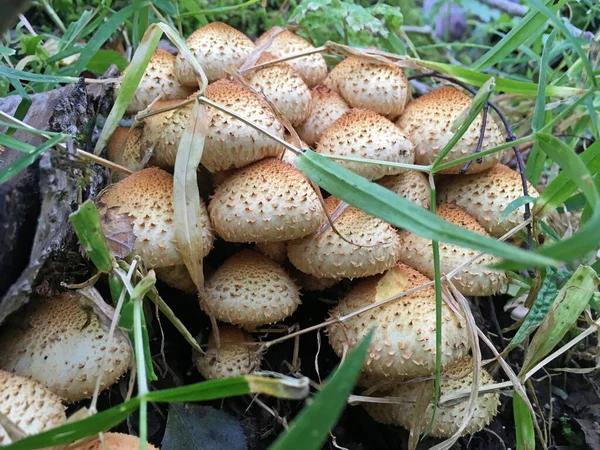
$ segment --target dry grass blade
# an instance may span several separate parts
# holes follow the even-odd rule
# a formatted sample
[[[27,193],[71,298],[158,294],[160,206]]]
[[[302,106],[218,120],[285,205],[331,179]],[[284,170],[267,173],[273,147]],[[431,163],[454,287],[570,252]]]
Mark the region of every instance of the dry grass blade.
[[[377,64],[392,64],[400,67],[418,70],[426,70],[426,68],[411,58],[397,55],[376,49],[370,48],[365,49],[353,47],[329,41],[325,43],[325,49],[330,53],[336,54],[348,57],[355,57],[366,63]]]
[[[275,31],[270,35],[268,39],[255,48],[242,65],[239,69],[240,73],[253,70],[256,63],[260,58],[263,53],[268,50],[274,40],[278,36],[287,29],[279,27],[274,27]]]

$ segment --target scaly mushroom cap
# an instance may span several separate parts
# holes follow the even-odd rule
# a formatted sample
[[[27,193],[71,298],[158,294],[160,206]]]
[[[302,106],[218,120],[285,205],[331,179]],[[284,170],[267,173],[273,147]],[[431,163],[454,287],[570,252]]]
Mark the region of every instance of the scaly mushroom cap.
[[[194,350],[193,358],[196,368],[205,379],[209,380],[248,375],[259,368],[260,360],[258,355],[256,346],[250,345],[256,341],[250,335],[239,328],[231,325],[223,324],[219,325],[220,348],[217,348],[212,332],[204,355]]]
[[[425,209],[430,209],[430,194],[431,188],[426,175],[421,172],[412,170],[408,170],[399,174],[383,177],[377,183],[406,199]]]
[[[79,295],[72,292],[65,292],[47,300],[41,301],[38,307],[29,317],[29,327],[24,329],[18,328],[7,328],[0,334],[3,350],[0,354],[0,368],[37,381],[69,403],[75,402],[92,396],[97,378],[101,373],[105,348],[109,345],[105,370],[102,377],[101,389],[105,389],[117,382],[129,367],[131,356],[130,344],[115,334],[111,343],[107,342],[108,332],[104,331],[97,316],[92,312],[83,308],[79,302]]]
[[[410,85],[406,76],[401,68],[392,64],[379,64],[362,61],[356,57],[348,57],[338,64],[329,75],[327,85],[337,92],[354,108],[360,108],[369,109],[391,120],[395,119],[402,114],[407,104],[411,99]]]
[[[4,415],[27,435],[33,435],[59,426],[66,422],[65,408],[62,404],[60,398],[37,382],[0,369],[0,413]],[[0,446],[9,445],[12,441],[0,424]]]
[[[475,296],[486,296],[498,293],[507,281],[505,272],[488,268],[489,266],[500,263],[500,259],[487,254],[462,269],[452,277],[452,281],[457,289],[464,295]],[[430,278],[434,277],[433,249],[431,240],[422,237],[404,230],[399,233],[402,249],[400,261],[416,269]],[[446,274],[475,257],[479,252],[454,245],[439,242],[441,273]],[[451,204],[442,204],[436,210],[437,215],[451,223],[481,234],[488,235],[481,225],[461,207]]]
[[[229,115],[211,107],[207,107],[206,111],[208,119],[209,132],[206,138],[204,151],[201,163],[211,172],[232,168],[238,168],[270,156],[279,156],[283,151],[283,147],[271,138]],[[229,80],[220,80],[209,85],[206,91],[206,97],[216,103],[229,109],[273,134],[283,139],[284,135],[284,128],[266,102],[237,83]]]
[[[311,89],[312,105],[311,113],[306,121],[301,125],[295,128],[301,139],[305,141],[309,146],[313,147],[319,140],[322,134],[325,130],[345,113],[350,110],[350,107],[341,96],[334,91],[322,85],[319,85]]]
[[[297,284],[303,291],[312,292],[317,292],[326,290],[340,282],[340,279],[334,278],[319,278],[301,271],[292,266],[290,272],[290,273],[295,280]]]
[[[184,264],[179,265],[162,267],[155,268],[156,277],[168,285],[185,293],[189,294],[193,294],[197,293],[197,288],[192,279],[187,268]]]
[[[152,156],[150,160],[150,165],[156,165],[164,169],[169,169],[174,167],[176,159],[178,148],[183,132],[188,124],[191,113],[193,109],[193,104],[188,104],[181,107],[147,117],[145,121],[143,136],[147,142],[147,146],[153,147]],[[154,104],[151,110],[154,111],[164,108],[171,107],[181,103],[181,100],[169,100],[167,101],[159,101]]]
[[[402,130],[415,146],[415,164],[430,165],[453,136],[452,125],[465,109],[471,106],[471,98],[459,90],[453,87],[441,87],[422,96],[410,102],[396,124]],[[473,122],[465,133],[443,160],[444,164],[462,157],[475,154],[481,131],[483,112]],[[485,132],[481,149],[485,150],[504,143],[504,139],[492,116],[488,113]],[[483,171],[498,163],[504,154],[500,151],[483,157],[482,164],[474,160],[466,173],[474,173]],[[444,174],[458,174],[465,164],[464,162],[440,171]]]
[[[113,432],[103,433],[104,442],[104,446],[99,438],[85,444],[83,446],[77,447],[80,450],[140,450],[140,439],[136,436],[120,433]],[[147,443],[146,450],[158,450],[157,447]]]
[[[144,138],[142,128],[133,128],[130,132],[130,127],[117,127],[113,133],[107,145],[107,155],[108,159],[135,172],[143,169],[144,165],[145,156],[148,144]],[[112,177],[115,182],[122,179],[127,175],[114,171]]]
[[[175,76],[175,71],[176,57],[166,51],[161,49],[157,49],[151,58],[144,74],[127,108],[127,112],[132,113],[138,112],[146,108],[153,101],[161,95],[161,100],[185,99],[192,92],[190,88],[182,86]],[[123,75],[128,71],[126,70]]]
[[[501,220],[501,214],[511,202],[523,196],[522,180],[520,174],[503,165],[499,164],[487,171],[471,175],[446,177],[441,179],[438,189],[438,203],[454,203],[462,207],[482,225],[486,231],[494,236],[500,237],[523,221],[524,205],[518,208],[509,214],[506,218]],[[528,195],[538,197],[540,193],[527,181]]]
[[[429,404],[424,414],[414,418],[417,406],[416,402],[407,402],[389,404],[363,403],[364,408],[375,420],[381,423],[399,425],[410,430],[412,424],[416,421],[418,434],[422,434],[427,429],[433,414],[433,403]],[[438,406],[435,419],[429,433],[431,437],[447,438],[457,432],[468,412],[470,400],[466,397],[458,403],[450,406]],[[466,356],[450,366],[443,371],[440,383],[440,392],[441,396],[460,391],[470,391],[473,381],[473,365],[471,356]],[[497,413],[500,402],[498,394],[490,393],[478,396],[473,414],[469,423],[464,431],[463,435],[476,433],[488,425]],[[432,380],[422,382],[398,384],[387,391],[386,395],[392,397],[433,398],[434,387]],[[480,373],[479,382],[481,387],[494,383],[492,376],[486,371],[482,369]]]
[[[276,242],[259,242],[255,243],[256,249],[264,255],[268,257],[279,264],[284,264],[287,259],[287,241],[280,241]]]
[[[293,280],[282,267],[272,260],[253,250],[244,250],[230,258],[211,276],[206,280],[204,296],[200,298],[200,303],[203,309],[212,312],[217,320],[237,325],[247,330],[253,330],[259,326],[274,323],[284,319],[292,314],[297,308],[300,303],[299,290]]]
[[[254,43],[245,35],[239,31],[221,22],[214,22],[201,27],[189,36],[186,43],[207,76],[209,83],[227,76],[227,69],[238,68],[244,63],[255,47]],[[185,58],[182,53],[177,56],[175,69],[176,77],[183,86],[198,87],[197,76],[192,66]]]
[[[276,158],[268,158],[239,170],[217,187],[209,206],[210,217],[216,232],[220,237],[229,242],[274,242],[300,238],[316,231],[321,222],[322,210],[318,197],[310,183],[300,171]]]
[[[291,66],[285,63],[280,63],[275,65],[265,67],[252,72],[249,79],[249,84],[257,91],[262,93],[285,118],[287,118],[294,127],[298,126],[306,121],[310,114],[312,98],[310,90],[302,78],[293,70]],[[273,59],[272,55],[267,54],[263,54],[257,63],[266,62]]]
[[[324,131],[317,145],[317,152],[322,154],[355,157],[410,164],[414,162],[414,149],[410,140],[390,121],[376,113],[365,109],[352,109],[343,115]],[[388,166],[338,160],[339,164],[360,175],[372,180],[377,180],[386,175],[398,174],[406,169]]]
[[[431,375],[435,372],[436,311],[435,290],[431,285],[346,320],[341,324],[333,324],[328,327],[329,340],[335,352],[341,356],[346,348],[353,348],[363,339],[375,324],[376,328],[368,353],[368,357],[362,372],[383,377],[397,378],[398,376],[412,378]],[[383,275],[372,277],[358,283],[331,311],[331,315],[335,317],[343,316],[370,305],[430,282],[428,278],[415,270],[403,264],[398,264]],[[466,325],[444,302],[442,308],[442,365],[445,366],[466,355],[469,349]]]
[[[348,206],[334,221],[335,227],[344,238],[353,243],[345,242],[329,225],[321,234],[317,232],[288,244],[288,256],[293,265],[301,271],[319,278],[351,278],[364,277],[384,272],[395,265],[400,255],[399,239],[396,231],[392,226],[378,218],[373,217],[358,209]],[[334,211],[339,203],[338,198],[330,197],[324,201],[330,215]],[[327,220],[323,214],[322,224]]]
[[[147,267],[151,268],[180,265],[184,263],[178,248],[175,232],[173,200],[173,175],[155,167],[136,172],[110,187],[98,200],[99,208],[101,215],[109,214],[109,209],[116,208],[116,214],[127,214],[133,222],[133,231],[135,238],[133,253],[141,256]],[[201,216],[196,219],[202,224],[203,240],[203,248],[202,257],[206,256],[212,248],[214,236],[206,208],[201,200]]]
[[[327,75],[327,65],[323,56],[319,53],[309,55],[286,61],[302,78],[310,88],[323,81]],[[276,36],[267,50],[277,58],[282,58],[294,54],[309,50],[316,49],[311,43],[299,36],[289,31],[285,31]],[[261,36],[256,42],[257,47],[269,39],[277,30],[277,28],[273,28]]]

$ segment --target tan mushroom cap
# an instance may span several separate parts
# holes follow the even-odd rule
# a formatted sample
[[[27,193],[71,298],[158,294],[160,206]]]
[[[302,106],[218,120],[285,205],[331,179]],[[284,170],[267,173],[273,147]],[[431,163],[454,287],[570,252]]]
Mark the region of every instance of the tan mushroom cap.
[[[257,345],[250,345],[255,342],[252,336],[235,326],[220,323],[219,328],[220,348],[217,348],[212,332],[204,355],[194,350],[193,358],[196,368],[205,379],[209,380],[227,378],[246,375],[250,374],[259,368],[260,363],[260,359],[257,353]]]
[[[162,100],[185,99],[192,92],[191,88],[182,86],[175,76],[175,71],[176,57],[166,51],[161,49],[157,49],[152,56],[141,80],[127,108],[127,112],[134,113],[138,112],[146,108],[153,101],[160,96]],[[123,75],[128,71],[126,70]]]
[[[391,122],[382,116],[372,111],[364,109],[351,109],[337,120],[324,131],[317,145],[317,152],[326,155],[335,155],[379,160],[389,162],[412,164],[415,158],[413,145],[409,139]],[[396,167],[338,160],[337,163],[350,170],[370,180],[376,180],[388,175],[401,173],[404,169]]]
[[[360,108],[369,109],[391,120],[395,119],[403,113],[405,107],[412,98],[408,79],[401,68],[392,64],[379,64],[363,61],[357,57],[348,57],[338,64],[329,75],[327,85],[337,92],[354,108]]]
[[[110,187],[98,200],[99,208],[101,216],[107,214],[109,209],[115,208],[117,214],[127,214],[132,220],[135,239],[132,253],[141,256],[148,268],[153,268],[180,265],[184,263],[176,238],[173,203],[173,176],[161,169],[154,167],[137,172]],[[201,257],[206,256],[212,248],[214,236],[206,208],[201,200],[201,216],[196,219],[202,224],[203,250]]]
[[[0,369],[0,413],[4,415],[27,435],[33,435],[59,426],[66,422],[65,406],[61,403],[60,398],[37,382]],[[0,424],[0,446],[9,445],[12,440]]]
[[[97,316],[80,305],[78,293],[66,292],[40,302],[37,309],[29,316],[29,328],[7,328],[0,334],[3,350],[0,354],[0,368],[37,381],[69,403],[78,401],[92,396],[97,378],[101,374],[104,352],[108,344],[106,367],[102,377],[101,390],[105,389],[115,383],[129,368],[131,357],[130,344],[115,334],[112,342],[108,343],[108,332],[104,331]]]
[[[323,56],[319,53],[309,55],[286,61],[303,79],[310,88],[322,82],[327,75],[327,65]],[[268,48],[269,53],[278,58],[282,58],[294,54],[309,50],[314,50],[315,48],[311,43],[299,36],[291,32],[286,30],[274,38],[271,44]],[[277,31],[277,27],[271,29],[262,35],[256,42],[257,46],[261,45],[271,37]]]
[[[295,129],[301,139],[305,141],[311,147],[317,143],[325,130],[345,113],[350,110],[350,107],[342,97],[334,91],[322,85],[318,85],[311,89],[312,107],[311,112],[306,121]]]
[[[509,214],[505,219],[501,220],[501,214],[511,202],[523,196],[522,180],[520,174],[506,166],[497,163],[491,170],[471,175],[447,177],[441,179],[438,188],[438,203],[454,203],[462,207],[482,225],[487,232],[494,236],[500,237],[522,223],[525,207],[521,206]],[[540,193],[527,181],[528,195],[537,198]]]
[[[206,139],[202,163],[210,172],[214,172],[231,168],[238,168],[270,156],[279,156],[283,151],[283,147],[271,138],[227,114],[211,107],[207,107],[209,132]],[[206,97],[216,103],[229,109],[273,134],[283,139],[284,135],[284,128],[266,102],[237,83],[229,80],[220,80],[208,86],[206,90]]]
[[[293,70],[291,66],[285,63],[279,63],[251,72],[249,79],[249,84],[257,91],[262,93],[266,98],[294,127],[298,126],[306,121],[310,115],[312,99],[310,90],[302,78]],[[266,62],[275,58],[271,55],[265,52],[257,63]]]
[[[217,187],[209,206],[210,218],[218,235],[225,240],[231,242],[274,242],[300,238],[316,231],[321,222],[322,210],[318,197],[310,183],[300,171],[276,158],[268,158],[239,170]]]
[[[430,375],[435,372],[436,311],[435,290],[432,285],[345,320],[343,323],[328,326],[329,340],[335,352],[341,356],[346,348],[353,348],[364,338],[372,327],[376,327],[363,370],[367,374],[393,378],[402,377],[413,378]],[[365,307],[430,282],[428,278],[415,270],[403,264],[398,264],[383,275],[372,277],[361,281],[330,311],[333,317],[344,316]],[[464,320],[459,317],[444,303],[442,307],[442,366],[446,366],[466,355],[469,349],[467,329]]]
[[[77,448],[80,450],[140,450],[140,439],[136,436],[120,433],[113,432],[103,433],[104,443],[98,438]],[[159,449],[151,444],[147,443],[146,450],[157,450]]]
[[[332,287],[341,281],[337,278],[320,278],[303,272],[299,270],[292,266],[290,272],[290,273],[298,285],[303,291],[312,292],[316,292],[323,291]]]
[[[198,29],[187,38],[186,43],[205,73],[210,83],[227,76],[227,70],[238,68],[244,63],[255,47],[254,43],[243,33],[222,22],[213,22]],[[176,77],[183,86],[198,87],[197,76],[191,64],[185,58],[181,52],[177,57],[175,71]]]
[[[400,255],[399,239],[396,231],[391,225],[356,208],[349,206],[334,220],[335,227],[344,238],[351,242],[346,242],[329,226],[321,233],[315,233],[288,244],[288,257],[292,264],[301,271],[319,278],[351,278],[364,277],[381,273],[395,265]],[[325,204],[330,214],[334,211],[339,203],[339,199],[332,197],[325,199]],[[327,220],[323,214],[322,224]]]
[[[491,266],[502,262],[499,258],[486,254],[463,268],[451,278],[455,286],[463,295],[476,296],[486,296],[498,293],[507,281],[506,272],[489,268]],[[430,278],[434,277],[433,247],[430,240],[404,230],[399,233],[402,249],[400,261],[418,270]],[[446,274],[474,258],[479,252],[454,245],[439,242],[441,273]],[[454,224],[483,235],[489,236],[480,224],[461,207],[451,204],[443,204],[438,207],[436,212],[438,216]]]
[[[411,170],[407,170],[399,174],[384,177],[377,182],[379,184],[406,199],[425,209],[430,209],[430,197],[431,188],[427,176],[422,172]]]
[[[388,404],[364,403],[363,405],[370,415],[378,422],[397,425],[410,429],[414,420],[417,427],[416,433],[421,434],[427,429],[433,414],[433,404],[430,403],[422,416],[415,417],[417,406],[416,402],[407,402]],[[439,406],[429,435],[433,437],[447,438],[457,432],[468,412],[469,406],[469,400],[468,396],[458,403],[447,406]],[[443,370],[440,385],[440,392],[441,396],[461,391],[468,391],[472,388],[473,378],[473,365],[471,356],[466,356]],[[464,431],[463,435],[476,433],[489,424],[498,412],[499,400],[499,395],[494,393],[479,395],[476,401],[474,412],[469,423]],[[398,384],[387,391],[386,395],[392,397],[433,398],[434,387],[432,381],[424,381],[415,383]],[[481,387],[494,383],[492,376],[486,371],[482,369],[480,373],[479,382]]]
[[[107,145],[107,155],[108,159],[133,171],[138,171],[144,168],[146,152],[148,145],[142,135],[144,131],[140,128],[133,128],[130,132],[130,127],[117,127],[113,133]],[[127,176],[121,172],[113,171],[113,180],[118,181]]]
[[[453,87],[445,86],[430,92],[410,102],[401,116],[396,123],[399,127],[413,143],[415,147],[415,164],[428,165],[433,163],[438,154],[451,139],[454,134],[452,127],[463,111],[471,105],[471,98],[459,90]],[[473,122],[465,133],[443,160],[444,164],[462,157],[475,154],[480,135],[483,113],[481,113]],[[488,114],[484,139],[480,150],[486,150],[504,143],[504,138],[491,114]],[[500,151],[483,157],[482,164],[475,161],[470,165],[467,173],[474,173],[483,171],[498,163],[504,154]],[[445,174],[458,174],[466,163],[460,163],[439,172]]]
[[[200,304],[204,310],[210,309],[217,320],[237,325],[247,330],[254,330],[256,327],[281,321],[292,314],[300,304],[299,289],[290,276],[280,265],[256,251],[250,250],[244,250],[225,261],[206,282],[204,296],[200,298]]]
[[[279,264],[284,264],[287,260],[287,241],[279,241],[275,242],[258,242],[254,244],[256,248],[259,252],[268,257]]]
[[[179,265],[162,267],[155,268],[156,277],[168,285],[185,293],[189,294],[193,294],[197,293],[197,288],[192,279],[187,268],[183,263]]]

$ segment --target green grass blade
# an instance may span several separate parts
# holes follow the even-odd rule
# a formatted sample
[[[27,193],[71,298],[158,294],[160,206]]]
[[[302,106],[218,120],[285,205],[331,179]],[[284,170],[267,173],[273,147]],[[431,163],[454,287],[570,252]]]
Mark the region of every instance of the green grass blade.
[[[260,2],[262,0],[249,0],[235,5],[218,7],[210,9],[197,9],[195,8],[189,12],[180,14],[179,18],[191,17],[195,17],[201,15],[203,16],[209,14],[218,14],[227,13],[238,9],[247,7]]]
[[[320,155],[307,149],[296,161],[298,166],[303,173],[333,195],[362,210],[391,224],[432,240],[436,240],[482,251],[499,256],[513,262],[520,267],[556,265],[556,260],[533,252],[529,252],[449,223],[441,218],[388,190],[363,178]]]
[[[502,212],[500,216],[500,221],[504,220],[514,211],[524,205],[528,203],[534,203],[538,199],[530,196],[522,196],[510,202]]]
[[[29,154],[35,152],[36,147],[32,145],[22,141],[15,139],[10,136],[6,134],[0,134],[0,145],[14,149],[23,153]]]
[[[533,420],[529,408],[523,399],[518,395],[513,395],[513,414],[515,422],[516,446],[517,450],[535,450],[535,434]]]
[[[352,390],[357,379],[366,356],[373,332],[372,330],[347,357],[347,358],[328,379],[323,388],[312,400],[311,404],[298,415],[285,433],[280,436],[269,450],[317,450],[322,448],[330,430],[334,426],[346,405],[348,396]]]
[[[9,79],[15,79],[35,82],[52,83],[62,83],[66,84],[79,82],[79,78],[70,76],[52,75],[32,73],[8,67],[0,64],[0,77],[5,77]]]

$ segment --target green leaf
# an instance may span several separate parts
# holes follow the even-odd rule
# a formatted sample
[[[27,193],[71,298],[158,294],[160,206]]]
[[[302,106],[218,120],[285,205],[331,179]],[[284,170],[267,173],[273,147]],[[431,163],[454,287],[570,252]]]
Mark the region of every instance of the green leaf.
[[[518,395],[513,395],[513,413],[515,422],[516,434],[516,446],[517,450],[535,450],[535,434],[533,420],[529,408],[523,399]]]
[[[524,205],[528,203],[534,203],[537,199],[533,197],[529,196],[523,196],[516,199],[509,203],[502,213],[501,212],[500,221],[505,220],[512,212]]]
[[[127,59],[120,53],[114,50],[99,50],[96,53],[87,65],[86,69],[97,74],[103,74],[111,64],[115,64],[121,72],[127,67],[128,63]]]
[[[36,148],[32,145],[22,141],[15,139],[11,137],[6,134],[0,134],[0,145],[10,148],[14,149],[23,153],[29,154],[34,152]]]
[[[527,349],[520,375],[522,377],[549,353],[560,341],[567,332],[576,322],[599,285],[599,280],[595,272],[591,267],[581,265],[559,292],[555,301],[542,322]]]
[[[334,426],[347,403],[347,399],[355,384],[366,356],[373,333],[372,329],[368,334],[348,356],[347,358],[328,379],[323,388],[312,400],[309,406],[304,409],[294,420],[287,431],[275,441],[270,450],[320,450],[329,434],[330,429]]]
[[[79,78],[75,77],[55,75],[38,74],[30,72],[14,69],[0,64],[0,77],[5,77],[9,79],[23,80],[28,81],[48,83],[66,83],[66,84],[78,82]]]
[[[102,229],[100,216],[95,205],[92,200],[87,200],[78,209],[78,210],[70,215],[70,220],[82,246],[99,271],[106,273],[110,273],[117,263],[110,250]]]
[[[556,265],[557,260],[532,252],[528,252],[486,236],[473,232],[452,224],[377,184],[371,182],[312,151],[308,150],[296,159],[299,169],[307,176],[333,195],[362,210],[391,224],[432,240],[436,240],[482,251],[513,261],[517,267]]]

